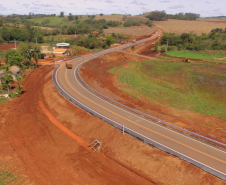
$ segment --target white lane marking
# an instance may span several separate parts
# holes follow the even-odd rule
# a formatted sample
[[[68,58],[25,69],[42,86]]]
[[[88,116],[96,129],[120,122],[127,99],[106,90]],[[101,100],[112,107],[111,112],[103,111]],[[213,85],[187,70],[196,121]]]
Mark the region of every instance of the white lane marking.
[[[206,167],[226,176],[226,174],[204,164],[196,160],[181,153],[176,151],[176,150],[171,149],[171,148],[166,146],[151,139],[130,129],[127,129],[133,131],[135,133],[136,133],[141,136],[152,141],[153,142],[154,142],[166,148],[168,148],[168,149],[173,151],[176,152],[176,153],[188,158],[189,159],[190,159]],[[82,105],[88,109],[93,111],[94,112],[98,115],[100,115],[100,116],[105,118],[105,119],[109,120],[118,125],[122,126],[122,125],[104,116],[88,107],[77,100],[76,100],[63,89],[58,82],[57,77],[58,70],[62,67],[61,66],[57,69],[55,78],[58,85],[64,93],[68,95],[71,98],[78,102]]]

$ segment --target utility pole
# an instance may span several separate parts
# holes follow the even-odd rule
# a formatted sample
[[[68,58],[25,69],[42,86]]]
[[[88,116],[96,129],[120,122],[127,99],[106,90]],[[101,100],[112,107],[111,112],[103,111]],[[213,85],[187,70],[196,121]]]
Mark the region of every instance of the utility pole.
[[[167,48],[168,46],[168,38],[167,40]]]

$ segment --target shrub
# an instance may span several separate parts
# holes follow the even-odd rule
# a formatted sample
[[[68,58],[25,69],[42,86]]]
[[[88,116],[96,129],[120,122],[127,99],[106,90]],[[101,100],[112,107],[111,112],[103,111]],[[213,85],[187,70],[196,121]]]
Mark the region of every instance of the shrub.
[[[162,46],[161,48],[161,52],[166,52],[167,51],[167,47],[166,46]]]
[[[9,96],[13,98],[18,96],[18,94],[10,92],[9,95]]]

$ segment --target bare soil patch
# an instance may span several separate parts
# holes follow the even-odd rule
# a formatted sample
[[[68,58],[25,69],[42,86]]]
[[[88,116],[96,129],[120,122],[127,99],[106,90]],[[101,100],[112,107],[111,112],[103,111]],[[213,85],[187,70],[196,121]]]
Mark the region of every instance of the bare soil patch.
[[[187,33],[192,32],[198,34],[196,35],[200,35],[203,33],[209,33],[212,29],[219,28],[225,28],[225,23],[216,21],[196,21],[178,20],[170,20],[170,19],[167,21],[155,21],[154,24],[156,26],[159,28],[161,28],[163,31],[172,33],[181,34],[185,32]]]
[[[113,27],[106,29],[104,29],[104,33],[111,34],[113,33],[122,34],[125,36],[129,35],[132,36],[134,35],[134,39],[135,39],[140,36],[148,35],[155,31],[157,29],[153,27],[141,26],[133,26],[131,27]]]
[[[122,20],[123,15],[107,15],[99,16],[101,15],[96,15],[94,19],[97,20],[101,19],[105,19],[107,21],[117,21],[121,22]]]
[[[77,36],[73,35],[56,35],[51,37],[58,38],[76,38],[78,36],[76,35]]]
[[[15,44],[3,44],[1,45],[0,46],[0,50],[7,51],[7,50],[15,48]],[[20,44],[16,44],[17,48],[19,45]]]
[[[215,116],[209,116],[182,110],[174,108],[168,107],[160,103],[151,103],[144,97],[140,95],[137,99],[120,90],[120,87],[124,85],[114,76],[106,71],[112,68],[112,67],[121,65],[127,67],[128,63],[133,61],[140,62],[148,59],[137,56],[128,55],[124,53],[112,53],[100,58],[91,61],[85,64],[81,71],[82,76],[87,83],[95,89],[109,97],[121,103],[146,113],[153,116],[161,119],[176,125],[179,123],[177,122],[184,124],[184,128],[221,142],[225,143],[226,141],[225,133],[226,127],[225,121],[220,119]],[[127,92],[133,93],[133,89],[127,89]]]

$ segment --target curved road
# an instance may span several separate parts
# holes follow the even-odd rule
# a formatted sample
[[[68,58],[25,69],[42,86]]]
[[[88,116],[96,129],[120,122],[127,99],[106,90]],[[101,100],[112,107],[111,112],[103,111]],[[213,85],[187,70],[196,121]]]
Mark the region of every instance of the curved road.
[[[114,105],[104,100],[90,92],[78,78],[78,66],[85,61],[90,59],[94,57],[100,56],[110,52],[118,51],[127,45],[128,46],[133,45],[131,43],[124,45],[120,46],[85,56],[85,58],[81,57],[70,61],[73,63],[73,69],[67,70],[64,63],[58,68],[56,72],[54,77],[58,87],[63,91],[70,97],[75,99],[104,117],[108,118],[114,122],[118,123],[134,131],[167,148],[200,164],[201,164],[219,174],[222,178],[226,180],[226,152],[204,143],[186,136],[180,133],[176,132],[130,112]],[[153,38],[144,39],[147,40],[151,40],[161,35],[161,33],[159,29],[156,34],[151,37]],[[144,40],[137,42],[136,44],[143,42]]]

